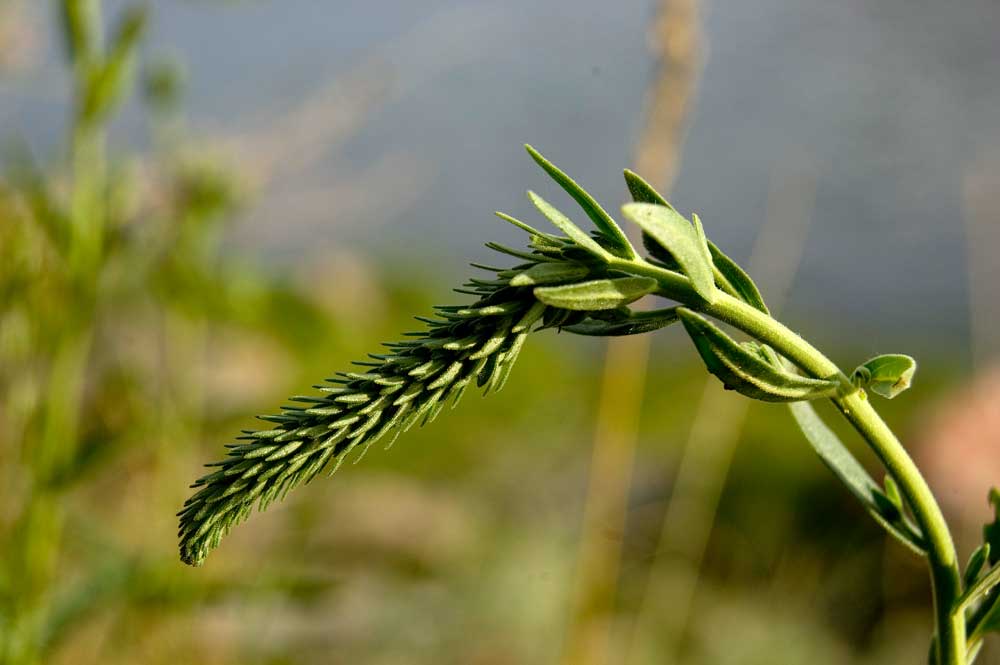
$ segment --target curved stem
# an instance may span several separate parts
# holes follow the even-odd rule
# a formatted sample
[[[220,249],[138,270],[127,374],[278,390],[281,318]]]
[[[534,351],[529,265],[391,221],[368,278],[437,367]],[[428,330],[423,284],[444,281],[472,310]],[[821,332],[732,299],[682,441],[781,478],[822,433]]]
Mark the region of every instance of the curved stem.
[[[956,611],[956,603],[961,593],[960,576],[955,548],[947,525],[934,497],[915,464],[892,432],[864,397],[862,392],[858,391],[845,397],[833,400],[842,413],[876,453],[898,484],[926,538],[928,557],[934,595],[934,604],[938,637],[939,661],[940,665],[964,665],[966,661],[965,618],[964,611]]]
[[[956,552],[948,527],[933,494],[907,451],[874,409],[862,391],[852,389],[849,380],[835,364],[798,335],[771,317],[728,295],[720,293],[714,303],[702,305],[699,309],[770,345],[809,374],[818,378],[837,378],[845,388],[844,394],[831,400],[876,454],[898,485],[927,541],[928,561],[933,589],[938,651],[938,665],[966,665],[965,615],[963,611],[956,611],[956,604],[961,593],[960,576]]]

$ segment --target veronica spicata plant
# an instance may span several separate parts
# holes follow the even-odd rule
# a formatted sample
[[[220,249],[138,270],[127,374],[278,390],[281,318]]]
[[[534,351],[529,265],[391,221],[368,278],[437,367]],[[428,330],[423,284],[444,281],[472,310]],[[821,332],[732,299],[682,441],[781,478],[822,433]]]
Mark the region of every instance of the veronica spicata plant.
[[[588,233],[535,193],[528,192],[531,202],[560,233],[543,232],[503,213],[497,215],[528,233],[528,247],[522,250],[488,242],[488,246],[513,260],[506,269],[474,265],[492,275],[487,279],[472,279],[458,291],[473,299],[470,303],[438,307],[434,317],[420,318],[425,328],[356,363],[358,369],[328,378],[315,395],[293,397],[278,415],[261,416],[272,427],[244,433],[212,471],[192,485],[197,490],[180,511],[180,555],[184,562],[198,566],[236,524],[322,472],[333,472],[353,450],[362,455],[372,444],[433,420],[448,402],[456,403],[472,383],[488,392],[502,388],[529,333],[554,327],[579,335],[612,336],[647,333],[680,321],[709,371],[731,389],[756,400],[787,403],[795,421],[815,451],[878,524],[916,554],[928,560],[934,596],[935,628],[928,657],[933,665],[966,665],[976,658],[986,632],[1000,630],[1000,595],[994,592],[1000,572],[1000,493],[990,494],[999,518],[984,528],[984,541],[961,572],[951,535],[933,494],[903,446],[873,408],[868,392],[890,399],[909,387],[917,363],[900,354],[877,356],[846,374],[818,350],[772,317],[752,278],[708,239],[698,215],[686,219],[637,174],[625,170],[625,179],[634,201],[622,207],[622,216],[640,227],[646,256],[641,256],[609,214],[580,186],[529,146],[528,153],[576,202],[595,227]],[[874,452],[886,470],[883,483],[877,483],[815,412],[810,401],[829,398]],[[662,309],[634,311],[627,306],[648,294],[679,303]],[[739,343],[710,319],[735,328],[752,339]]]

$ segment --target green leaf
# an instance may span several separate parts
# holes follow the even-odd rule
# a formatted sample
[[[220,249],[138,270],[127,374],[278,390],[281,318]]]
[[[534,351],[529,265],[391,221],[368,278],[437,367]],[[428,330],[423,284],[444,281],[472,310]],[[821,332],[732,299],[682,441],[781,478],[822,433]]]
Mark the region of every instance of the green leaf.
[[[717,280],[720,274],[732,288],[734,295],[744,302],[766,314],[770,314],[756,285],[744,270],[713,243],[709,241],[708,246],[712,256],[713,264],[718,271]]]
[[[916,362],[912,357],[901,354],[887,354],[872,358],[854,370],[852,378],[857,387],[869,388],[874,392],[888,399],[893,398],[910,387],[917,366]]]
[[[632,302],[656,290],[659,286],[655,279],[643,277],[624,277],[615,279],[604,279],[562,286],[536,288],[534,294],[538,300],[553,307],[578,311],[588,311],[613,309]]]
[[[676,306],[668,309],[634,313],[627,318],[621,320],[607,321],[590,318],[581,323],[565,327],[563,329],[574,334],[589,336],[622,336],[646,333],[654,331],[676,322],[679,318],[676,311]]]
[[[966,565],[963,577],[963,588],[967,588],[974,584],[988,559],[990,554],[991,548],[990,543],[984,543],[975,549],[971,555]]]
[[[698,241],[697,246],[702,256],[703,261],[709,266],[713,266],[713,259],[708,244],[708,240],[705,233],[704,228],[699,216],[695,213],[692,213],[692,221]]]
[[[656,259],[664,268],[677,272],[681,272],[681,268],[674,258],[658,241],[645,231],[641,234],[643,246],[651,258]]]
[[[64,44],[70,61],[76,63],[91,58],[96,48],[100,26],[99,8],[93,0],[63,0],[59,5],[61,12],[61,25],[63,33]]]
[[[168,112],[175,109],[181,100],[185,86],[185,70],[179,62],[169,57],[162,57],[144,66],[142,81],[142,91],[143,97],[151,109],[160,113]]]
[[[635,252],[624,233],[610,216],[598,203],[593,197],[556,166],[549,161],[530,145],[525,145],[526,149],[535,162],[545,170],[580,206],[601,232],[611,243],[615,249],[615,253],[624,258],[630,259],[636,256]]]
[[[552,242],[559,241],[556,237],[539,231],[527,224],[505,213],[497,211],[494,214],[499,218],[517,227],[526,232],[530,235],[540,237]]]
[[[663,246],[678,263],[685,275],[689,278],[696,293],[708,302],[714,302],[716,293],[710,253],[704,241],[703,233],[674,210],[665,206],[642,203],[631,203],[622,207],[623,214]]]
[[[897,484],[891,475],[886,474],[884,477],[883,484],[885,492],[885,495],[895,507],[901,511],[903,510],[903,500]]]
[[[832,380],[811,378],[792,373],[770,363],[761,352],[765,347],[741,345],[703,317],[685,308],[677,308],[680,319],[694,342],[709,371],[723,382],[727,388],[757,400],[773,402],[786,402],[815,399],[835,395],[838,389],[838,383]]]
[[[624,175],[627,186],[634,202],[662,205],[674,210],[673,206],[648,183],[638,175],[630,170],[626,169]],[[675,271],[679,268],[676,261],[670,253],[647,232],[642,231],[642,243],[647,252],[670,269]]]
[[[12,153],[7,157],[8,167],[4,175],[8,183],[18,192],[32,213],[29,217],[31,221],[37,223],[61,255],[65,256],[70,250],[70,222],[50,179],[42,171],[28,148],[19,142],[12,147]],[[4,190],[0,185],[0,196]]]
[[[586,250],[595,256],[605,261],[611,260],[612,256],[585,232],[573,223],[570,219],[549,203],[530,190],[527,195],[535,207],[558,228],[564,233],[578,246]]]
[[[564,263],[539,263],[511,278],[510,285],[516,287],[551,284],[577,280],[587,276],[589,271],[586,267],[578,264]]]
[[[516,249],[510,248],[495,242],[485,242],[485,246],[499,253],[503,254],[524,260],[533,262],[540,261],[553,261],[553,259],[548,258],[540,254],[523,252]]]
[[[673,209],[666,199],[661,195],[646,181],[642,177],[630,170],[626,169],[624,175],[627,186],[634,202],[639,203],[645,203],[661,205]]]
[[[994,521],[983,526],[983,541],[990,546],[989,561],[990,565],[996,565],[1000,560],[1000,492],[995,488],[991,488],[988,498],[990,504],[993,506],[995,514]]]
[[[885,497],[876,483],[835,434],[821,419],[809,402],[797,402],[788,405],[797,424],[814,450],[827,467],[834,473],[880,525],[907,547],[920,555],[925,555],[926,549],[921,538],[913,526],[909,524],[899,511],[885,512],[884,503],[876,497]]]
[[[981,634],[988,632],[1000,632],[1000,594],[989,597],[983,604],[984,610],[978,621],[975,625],[973,632]],[[969,629],[973,629],[972,621],[970,622]]]
[[[118,23],[110,52],[104,61],[94,67],[87,83],[83,109],[83,119],[87,122],[96,123],[113,110],[119,101],[126,93],[131,85],[134,55],[139,40],[144,32],[147,18],[146,10],[141,7],[133,7],[126,11]]]

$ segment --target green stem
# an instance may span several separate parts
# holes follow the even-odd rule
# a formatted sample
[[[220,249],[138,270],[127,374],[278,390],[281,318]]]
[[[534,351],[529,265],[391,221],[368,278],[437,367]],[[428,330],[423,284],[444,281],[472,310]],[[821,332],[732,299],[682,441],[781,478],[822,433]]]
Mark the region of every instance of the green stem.
[[[708,303],[695,296],[689,281],[684,276],[637,259],[632,261],[618,260],[611,262],[612,267],[634,274],[652,277],[660,282],[659,294],[679,301],[733,326],[771,346],[812,377],[838,380],[843,387],[842,394],[831,400],[880,459],[906,499],[927,542],[927,551],[933,591],[938,655],[937,665],[967,665],[965,613],[955,610],[961,593],[959,566],[953,540],[942,513],[928,485],[902,444],[869,403],[863,391],[857,390],[839,367],[800,336],[770,316],[723,292],[717,292],[713,302]]]
[[[73,182],[70,204],[71,221],[74,235],[70,265],[74,278],[86,282],[92,281],[100,268],[104,239],[106,184],[105,148],[106,138],[104,128],[94,126],[79,118],[72,131],[70,156]]]
[[[857,391],[845,397],[833,400],[847,419],[869,444],[898,484],[926,538],[928,557],[933,589],[939,653],[938,663],[942,665],[966,665],[965,615],[963,611],[956,611],[955,606],[961,592],[960,573],[954,545],[948,527],[931,491],[915,464],[893,433],[865,398],[863,392]]]
[[[849,380],[835,364],[795,333],[776,320],[733,297],[720,293],[714,302],[700,307],[702,311],[730,324],[774,348],[809,374],[818,378],[836,378],[845,386],[845,394],[831,400],[876,454],[898,485],[927,541],[928,561],[933,589],[939,665],[966,665],[965,619],[964,612],[955,610],[961,591],[959,568],[954,544],[942,513],[930,489],[914,462],[898,439],[873,408],[863,392],[852,388]]]

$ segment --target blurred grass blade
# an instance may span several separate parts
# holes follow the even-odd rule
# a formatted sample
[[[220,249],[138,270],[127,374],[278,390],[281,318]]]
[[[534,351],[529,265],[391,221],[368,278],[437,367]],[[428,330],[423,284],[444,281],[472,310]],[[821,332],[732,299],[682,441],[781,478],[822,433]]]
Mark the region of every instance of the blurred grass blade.
[[[108,114],[128,92],[132,84],[136,47],[145,29],[147,18],[147,11],[142,7],[133,7],[126,10],[118,23],[109,53],[102,63],[95,65],[87,82],[82,121],[90,124],[98,122]]]
[[[90,59],[96,50],[100,37],[100,20],[99,3],[95,0],[63,0],[59,3],[60,11],[60,19],[64,43],[68,59],[73,63],[79,63]]]
[[[12,150],[7,160],[8,168],[6,175],[12,197],[16,199],[21,198],[30,212],[31,219],[39,225],[56,251],[64,256],[68,253],[70,236],[69,229],[69,221],[51,185],[46,179],[27,146],[18,143]]]

